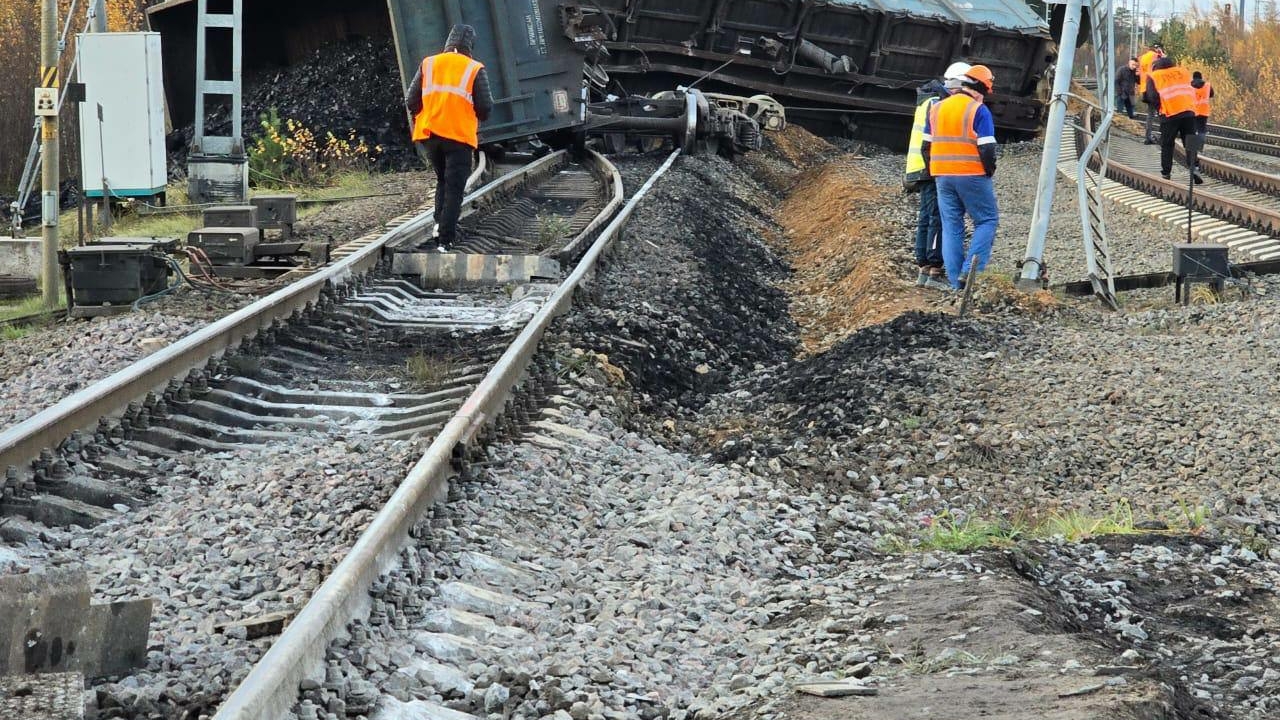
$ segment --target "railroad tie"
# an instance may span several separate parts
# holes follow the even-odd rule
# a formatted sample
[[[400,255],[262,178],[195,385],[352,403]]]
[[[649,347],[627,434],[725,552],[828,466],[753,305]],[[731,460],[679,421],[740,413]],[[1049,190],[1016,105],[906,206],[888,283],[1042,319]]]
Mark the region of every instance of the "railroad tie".
[[[1250,260],[1269,260],[1280,256],[1280,241],[1267,235],[1255,232],[1193,210],[1191,214],[1192,236],[1201,241],[1225,244],[1233,250],[1247,254]],[[1102,195],[1109,200],[1143,214],[1166,222],[1185,233],[1187,225],[1187,207],[1145,194],[1108,178],[1102,178],[1100,185]],[[1064,133],[1063,142],[1058,164],[1059,171],[1074,183],[1077,179],[1078,165],[1074,133]]]

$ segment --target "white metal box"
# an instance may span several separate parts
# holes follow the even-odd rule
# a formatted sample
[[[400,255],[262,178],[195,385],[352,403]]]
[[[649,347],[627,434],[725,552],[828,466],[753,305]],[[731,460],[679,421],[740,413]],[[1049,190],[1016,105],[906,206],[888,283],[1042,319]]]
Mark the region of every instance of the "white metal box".
[[[77,35],[78,76],[85,86],[86,101],[81,104],[79,113],[82,184],[86,197],[103,197],[103,177],[111,195],[118,197],[151,197],[164,192],[167,183],[164,104],[160,34],[152,32],[90,33]]]

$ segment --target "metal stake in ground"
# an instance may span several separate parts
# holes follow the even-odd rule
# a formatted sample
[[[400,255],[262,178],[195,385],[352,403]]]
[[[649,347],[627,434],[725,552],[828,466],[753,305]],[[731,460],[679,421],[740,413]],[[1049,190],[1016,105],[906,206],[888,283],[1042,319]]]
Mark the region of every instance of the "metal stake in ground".
[[[58,303],[59,285],[57,281],[58,265],[59,164],[58,117],[55,109],[54,113],[41,115],[42,158],[42,205],[43,269],[42,282],[44,306],[52,310]],[[59,88],[58,69],[57,16],[57,0],[44,0],[42,4],[40,88],[55,88]]]
[[[1189,171],[1187,209],[1186,243],[1193,243],[1192,234],[1192,225],[1195,178],[1198,170],[1198,153],[1200,149],[1200,134],[1194,134],[1189,138],[1184,135],[1183,139]]]

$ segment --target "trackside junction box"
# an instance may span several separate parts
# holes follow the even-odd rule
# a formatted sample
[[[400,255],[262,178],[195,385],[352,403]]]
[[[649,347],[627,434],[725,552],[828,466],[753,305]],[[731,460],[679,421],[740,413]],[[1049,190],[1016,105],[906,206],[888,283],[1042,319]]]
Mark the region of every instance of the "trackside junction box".
[[[78,72],[85,87],[85,100],[79,107],[82,185],[86,198],[102,198],[105,191],[113,197],[150,198],[164,193],[167,184],[164,105],[160,34],[152,32],[90,33],[77,35]]]

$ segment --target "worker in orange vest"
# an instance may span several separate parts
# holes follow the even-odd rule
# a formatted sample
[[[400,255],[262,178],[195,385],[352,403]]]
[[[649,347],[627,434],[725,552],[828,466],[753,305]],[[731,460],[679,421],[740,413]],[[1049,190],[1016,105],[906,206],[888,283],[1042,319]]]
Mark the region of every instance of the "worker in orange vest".
[[[1166,179],[1171,179],[1172,160],[1175,138],[1181,137],[1186,151],[1189,169],[1194,182],[1199,185],[1203,180],[1195,169],[1194,158],[1199,149],[1195,118],[1196,101],[1191,72],[1182,66],[1177,66],[1171,58],[1161,57],[1153,64],[1144,99],[1148,104],[1157,104],[1163,117],[1161,124],[1161,176]]]
[[[457,227],[467,179],[471,172],[473,152],[478,148],[478,125],[488,118],[494,105],[484,64],[472,58],[477,33],[471,25],[460,24],[452,27],[443,52],[424,59],[408,87],[405,103],[412,120],[412,141],[421,143],[436,175],[434,218],[436,222],[433,236],[438,238],[438,250],[443,252],[457,241]]]
[[[1149,78],[1155,61],[1164,56],[1164,51],[1160,43],[1152,43],[1148,48],[1139,58],[1139,79],[1138,90],[1141,97],[1146,101],[1146,91],[1149,85]],[[1145,125],[1145,139],[1144,144],[1154,144],[1153,126],[1159,105],[1148,103]]]
[[[998,224],[998,210],[992,177],[996,169],[996,147],[994,119],[983,100],[994,90],[994,76],[987,66],[974,65],[963,75],[959,91],[930,107],[923,138],[922,152],[937,186],[938,201],[942,223],[942,243],[943,259],[949,283],[953,289],[960,289],[971,262],[976,262],[979,271],[989,262]],[[967,212],[973,222],[973,233],[970,245],[966,250],[964,216]]]
[[[1207,125],[1212,105],[1212,99],[1215,93],[1211,84],[1205,79],[1200,71],[1194,71],[1192,76],[1191,84],[1195,92],[1195,100],[1196,130],[1202,145],[1207,132]]]

